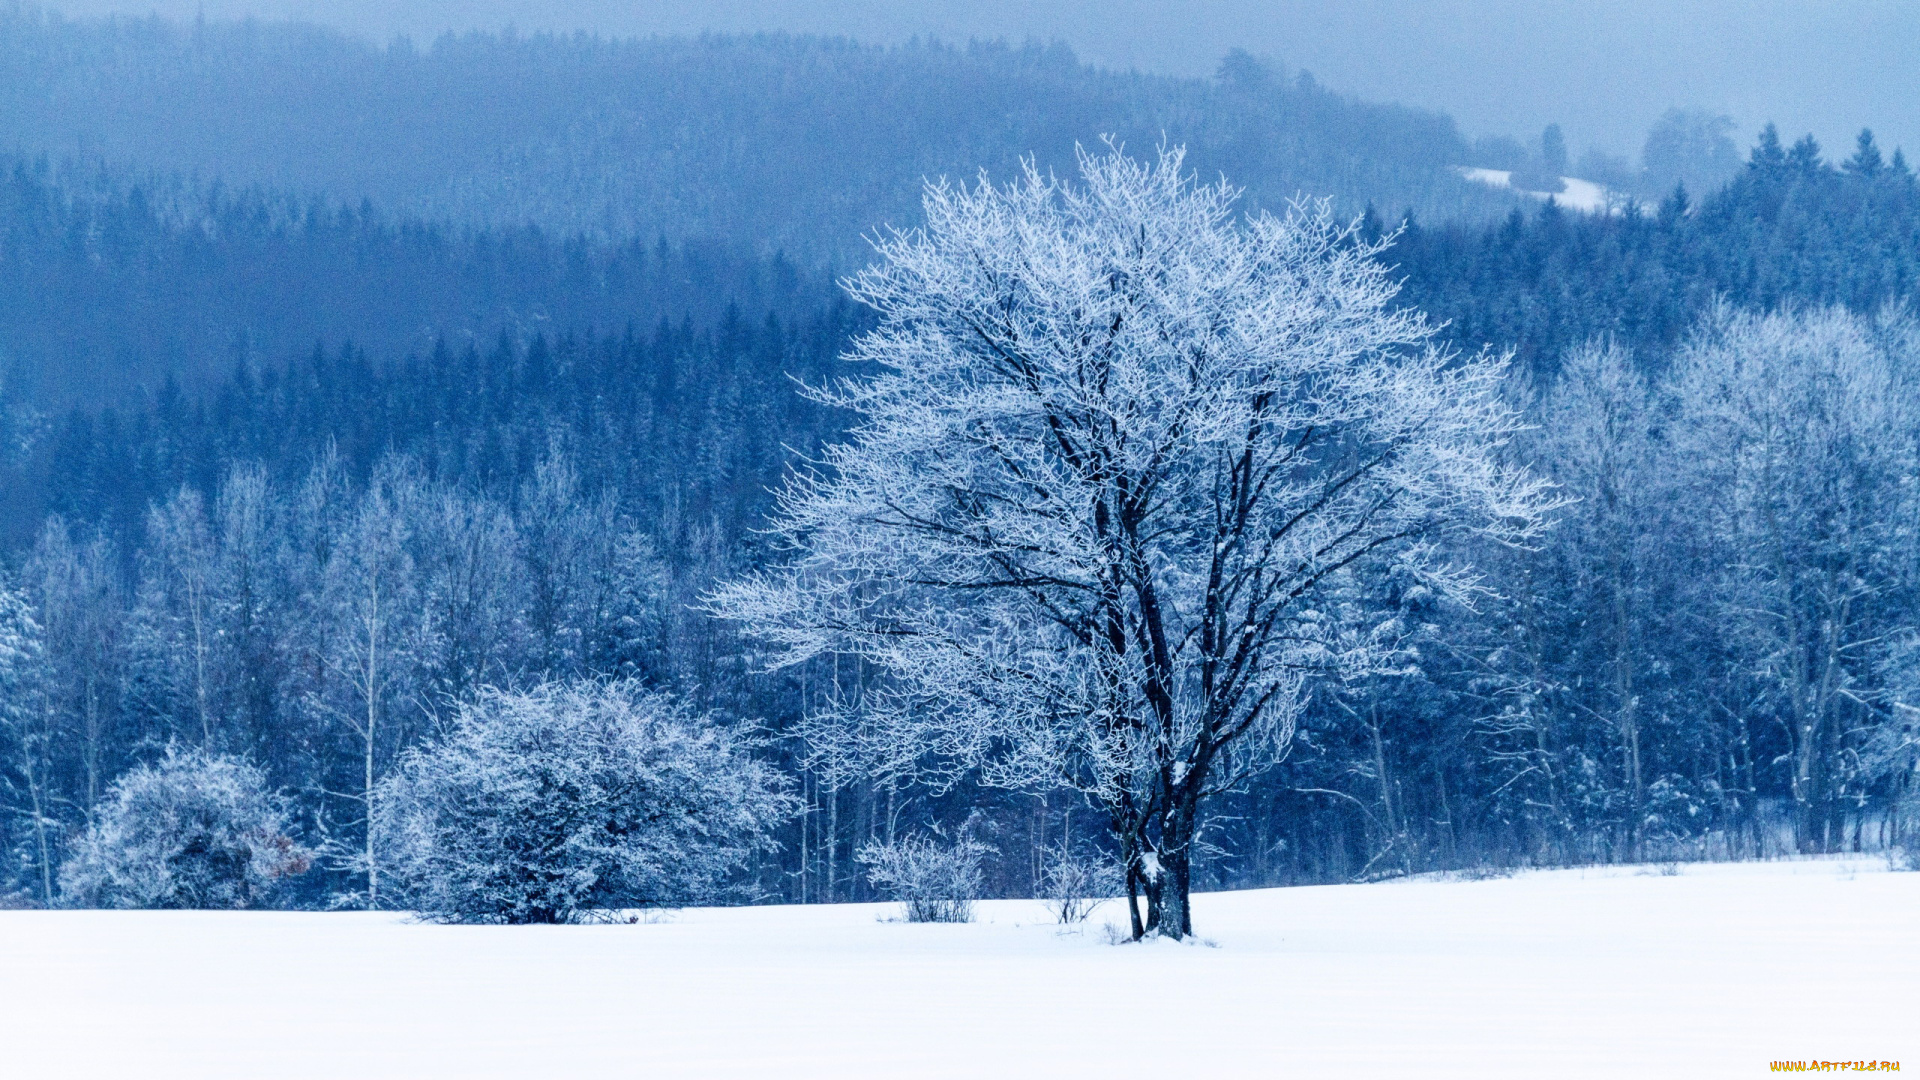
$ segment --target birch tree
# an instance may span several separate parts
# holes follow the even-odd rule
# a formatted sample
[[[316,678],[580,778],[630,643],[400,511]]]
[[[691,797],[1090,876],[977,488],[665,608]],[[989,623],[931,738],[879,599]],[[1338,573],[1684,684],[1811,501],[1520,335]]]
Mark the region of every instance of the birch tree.
[[[195,735],[203,748],[213,743],[217,717],[214,685],[216,657],[216,549],[201,493],[184,487],[165,503],[149,510],[147,526],[151,555],[141,586],[133,648],[140,662],[152,671],[172,721]]]
[[[350,731],[358,751],[353,781],[359,790],[331,793],[359,803],[363,814],[353,826],[361,835],[359,850],[345,854],[344,864],[366,876],[365,907],[379,907],[380,875],[372,827],[380,776],[393,747],[404,743],[394,708],[411,674],[420,617],[413,558],[408,548],[409,528],[400,506],[410,500],[404,489],[411,481],[398,466],[385,468],[361,498],[327,564],[322,600],[332,624],[325,662],[334,679],[335,693],[314,696],[314,704]]]
[[[44,656],[41,629],[25,596],[11,587],[4,573],[0,573],[0,741],[0,750],[6,753],[0,772],[0,789],[5,789],[13,818],[26,822],[29,863],[34,876],[33,887],[43,905],[51,906],[54,897],[53,880],[54,837],[59,824],[53,817],[52,762],[52,735],[42,682]]]
[[[789,559],[715,591],[709,604],[768,644],[775,667],[830,654],[858,655],[888,676],[853,708],[819,705],[802,725],[816,761],[861,760],[885,776],[949,785],[968,775],[994,787],[1083,791],[1103,807],[1123,859],[1133,934],[1190,935],[1190,876],[1206,801],[1282,760],[1309,679],[1363,675],[1375,663],[1367,637],[1342,639],[1321,598],[1339,578],[1395,565],[1445,595],[1470,599],[1476,577],[1440,553],[1453,532],[1524,544],[1540,532],[1549,499],[1542,484],[1495,453],[1517,422],[1498,394],[1504,363],[1437,349],[1421,315],[1392,307],[1396,288],[1373,243],[1319,202],[1237,219],[1235,188],[1188,179],[1177,148],[1144,165],[1117,151],[1080,154],[1080,185],[1029,168],[1012,186],[930,184],[923,228],[877,238],[878,262],[845,284],[880,320],[847,354],[867,374],[812,391],[818,400],[856,415],[854,433],[785,487],[775,532]]]
[[[116,554],[104,538],[97,537],[84,544],[75,543],[64,520],[56,516],[47,521],[23,574],[44,631],[47,707],[67,733],[68,789],[90,817],[110,778],[118,771],[126,737],[117,716],[125,674],[123,660],[126,598],[118,574]]]

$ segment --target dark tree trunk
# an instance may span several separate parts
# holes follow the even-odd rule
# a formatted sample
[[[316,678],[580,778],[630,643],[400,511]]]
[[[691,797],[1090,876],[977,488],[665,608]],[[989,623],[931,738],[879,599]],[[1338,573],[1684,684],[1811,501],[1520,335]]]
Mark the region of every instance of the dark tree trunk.
[[[1130,930],[1133,940],[1139,940],[1144,934],[1145,928],[1139,906],[1141,878],[1138,866],[1130,861],[1126,873],[1128,910],[1130,918]]]
[[[1198,814],[1197,788],[1184,787],[1168,794],[1169,808],[1162,818],[1157,843],[1146,847],[1151,857],[1146,878],[1149,909],[1145,932],[1183,940],[1192,934],[1191,902],[1192,857]]]

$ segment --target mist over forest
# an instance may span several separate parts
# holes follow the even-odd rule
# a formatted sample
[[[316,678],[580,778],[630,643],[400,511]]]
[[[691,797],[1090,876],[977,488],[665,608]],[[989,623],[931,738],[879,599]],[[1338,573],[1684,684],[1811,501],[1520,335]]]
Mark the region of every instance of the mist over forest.
[[[908,4],[871,0],[717,0],[693,6],[666,0],[411,0],[70,0],[48,6],[75,17],[157,13],[177,20],[298,19],[343,29],[380,43],[403,35],[422,47],[448,32],[516,28],[521,33],[595,33],[612,38],[780,31],[899,46],[914,39],[1066,42],[1087,62],[1114,70],[1194,77],[1210,76],[1222,55],[1236,47],[1361,98],[1447,111],[1473,137],[1532,132],[1559,122],[1578,148],[1631,156],[1649,125],[1670,107],[1695,108],[1733,116],[1748,137],[1769,120],[1834,143],[1866,125],[1896,145],[1919,140],[1909,58],[1920,39],[1920,16],[1900,0],[1843,0],[1815,5],[1774,0],[1695,0],[1569,5],[1507,0],[1359,0],[1335,5],[1296,0],[1068,0],[1040,5],[1007,0],[937,0]]]
[[[1617,104],[1580,89],[1586,112],[1486,108],[1460,120],[1441,59],[1372,84],[1351,52],[1265,46],[1262,26],[1193,57],[1150,63],[1111,40],[1082,54],[1070,35],[965,42],[668,27],[660,37],[524,30],[377,39],[304,22],[0,12],[0,891],[11,903],[118,903],[106,828],[141,792],[209,784],[271,793],[273,834],[304,851],[223,906],[380,907],[386,897],[450,905],[421,821],[470,803],[471,776],[431,754],[532,758],[543,723],[585,748],[630,722],[670,747],[721,747],[705,765],[620,743],[690,810],[687,831],[657,842],[692,861],[684,878],[655,880],[626,865],[604,892],[448,917],[565,922],[596,904],[862,900],[896,894],[916,842],[970,859],[978,896],[1038,896],[1062,873],[1113,874],[1107,892],[1150,900],[1147,926],[1191,934],[1187,889],[1372,880],[1432,871],[1883,849],[1912,841],[1920,711],[1920,191],[1900,144],[1911,110],[1878,113],[1869,89],[1809,112],[1726,93]],[[1169,443],[1241,430],[1300,496],[1300,519],[1343,507],[1321,545],[1252,510],[1271,489],[1209,447],[1162,480],[1186,502],[1143,500],[1092,615],[1076,607],[1088,581],[1020,560],[1073,550],[1086,530],[1053,532],[992,508],[1018,505],[1050,527],[1049,428],[926,358],[951,347],[1015,389],[1047,385],[1011,330],[984,313],[1052,302],[1039,257],[939,261],[951,250],[1038,253],[1086,269],[1035,236],[1098,236],[1074,184],[1271,322],[1226,333],[1205,296],[1137,302],[1194,341],[1285,339],[1284,360],[1224,367]],[[1191,527],[1232,490],[1271,532],[1246,579],[1290,583],[1233,615],[1190,571],[1220,557]],[[994,726],[1006,717],[1200,716],[1201,735],[1163,736],[1150,767],[1089,736],[1045,753]],[[865,546],[835,522],[868,520],[977,546],[896,565],[910,544]],[[1130,597],[1165,588],[1178,651],[1103,643],[1161,610]],[[926,413],[969,403],[979,469],[940,473],[960,453]],[[1374,394],[1352,412],[1276,420],[1273,364],[1303,403]],[[1220,665],[1244,664],[1259,705],[1209,708]],[[895,473],[941,479],[911,490],[922,518],[856,485]],[[874,643],[908,625],[975,668]],[[970,598],[1013,580],[1045,615]],[[966,597],[879,617],[873,595]],[[974,709],[980,729],[924,734],[929,717]],[[955,281],[1002,308],[930,305]],[[953,642],[1044,642],[1014,659]],[[701,846],[719,805],[742,836]],[[1269,659],[1234,659],[1226,617]],[[832,584],[884,566],[892,576],[836,593]],[[485,877],[486,852],[461,848],[462,873]],[[1312,311],[1264,313],[1288,288]],[[998,684],[1049,685],[1043,707]],[[1045,308],[1054,328],[1093,302]],[[1629,135],[1594,118],[1639,112]]]

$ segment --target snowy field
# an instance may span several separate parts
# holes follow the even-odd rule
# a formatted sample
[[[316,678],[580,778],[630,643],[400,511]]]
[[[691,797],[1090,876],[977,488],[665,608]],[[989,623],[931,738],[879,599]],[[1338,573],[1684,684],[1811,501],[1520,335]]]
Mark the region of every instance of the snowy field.
[[[1686,866],[1677,877],[1636,869],[1543,872],[1487,881],[1411,881],[1196,896],[1196,927],[1217,946],[1109,945],[1101,925],[1122,915],[1108,904],[1082,933],[1062,933],[1033,901],[989,902],[976,925],[912,925],[882,921],[890,904],[688,910],[638,925],[524,928],[441,927],[381,914],[0,911],[0,1072],[19,1077],[1103,1077],[1758,1077],[1774,1058],[1889,1059],[1920,1072],[1920,874],[1889,874],[1878,860]]]

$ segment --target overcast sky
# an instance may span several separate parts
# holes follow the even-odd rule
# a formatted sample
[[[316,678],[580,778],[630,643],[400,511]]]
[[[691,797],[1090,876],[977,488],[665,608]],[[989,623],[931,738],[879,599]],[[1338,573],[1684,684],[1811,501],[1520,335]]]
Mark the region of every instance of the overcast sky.
[[[300,18],[384,39],[399,33],[424,41],[447,29],[589,30],[618,35],[766,30],[844,34],[883,44],[925,33],[954,41],[980,37],[1061,39],[1087,60],[1114,67],[1205,75],[1232,46],[1311,70],[1323,84],[1363,96],[1435,108],[1454,114],[1468,134],[1536,135],[1547,122],[1561,122],[1576,150],[1589,145],[1636,155],[1647,127],[1669,106],[1702,107],[1734,115],[1745,138],[1770,118],[1791,138],[1812,129],[1832,152],[1850,144],[1860,125],[1872,126],[1885,144],[1920,150],[1920,0],[1490,0],[919,0],[382,0],[55,0],[49,6],[74,16],[110,13]]]

